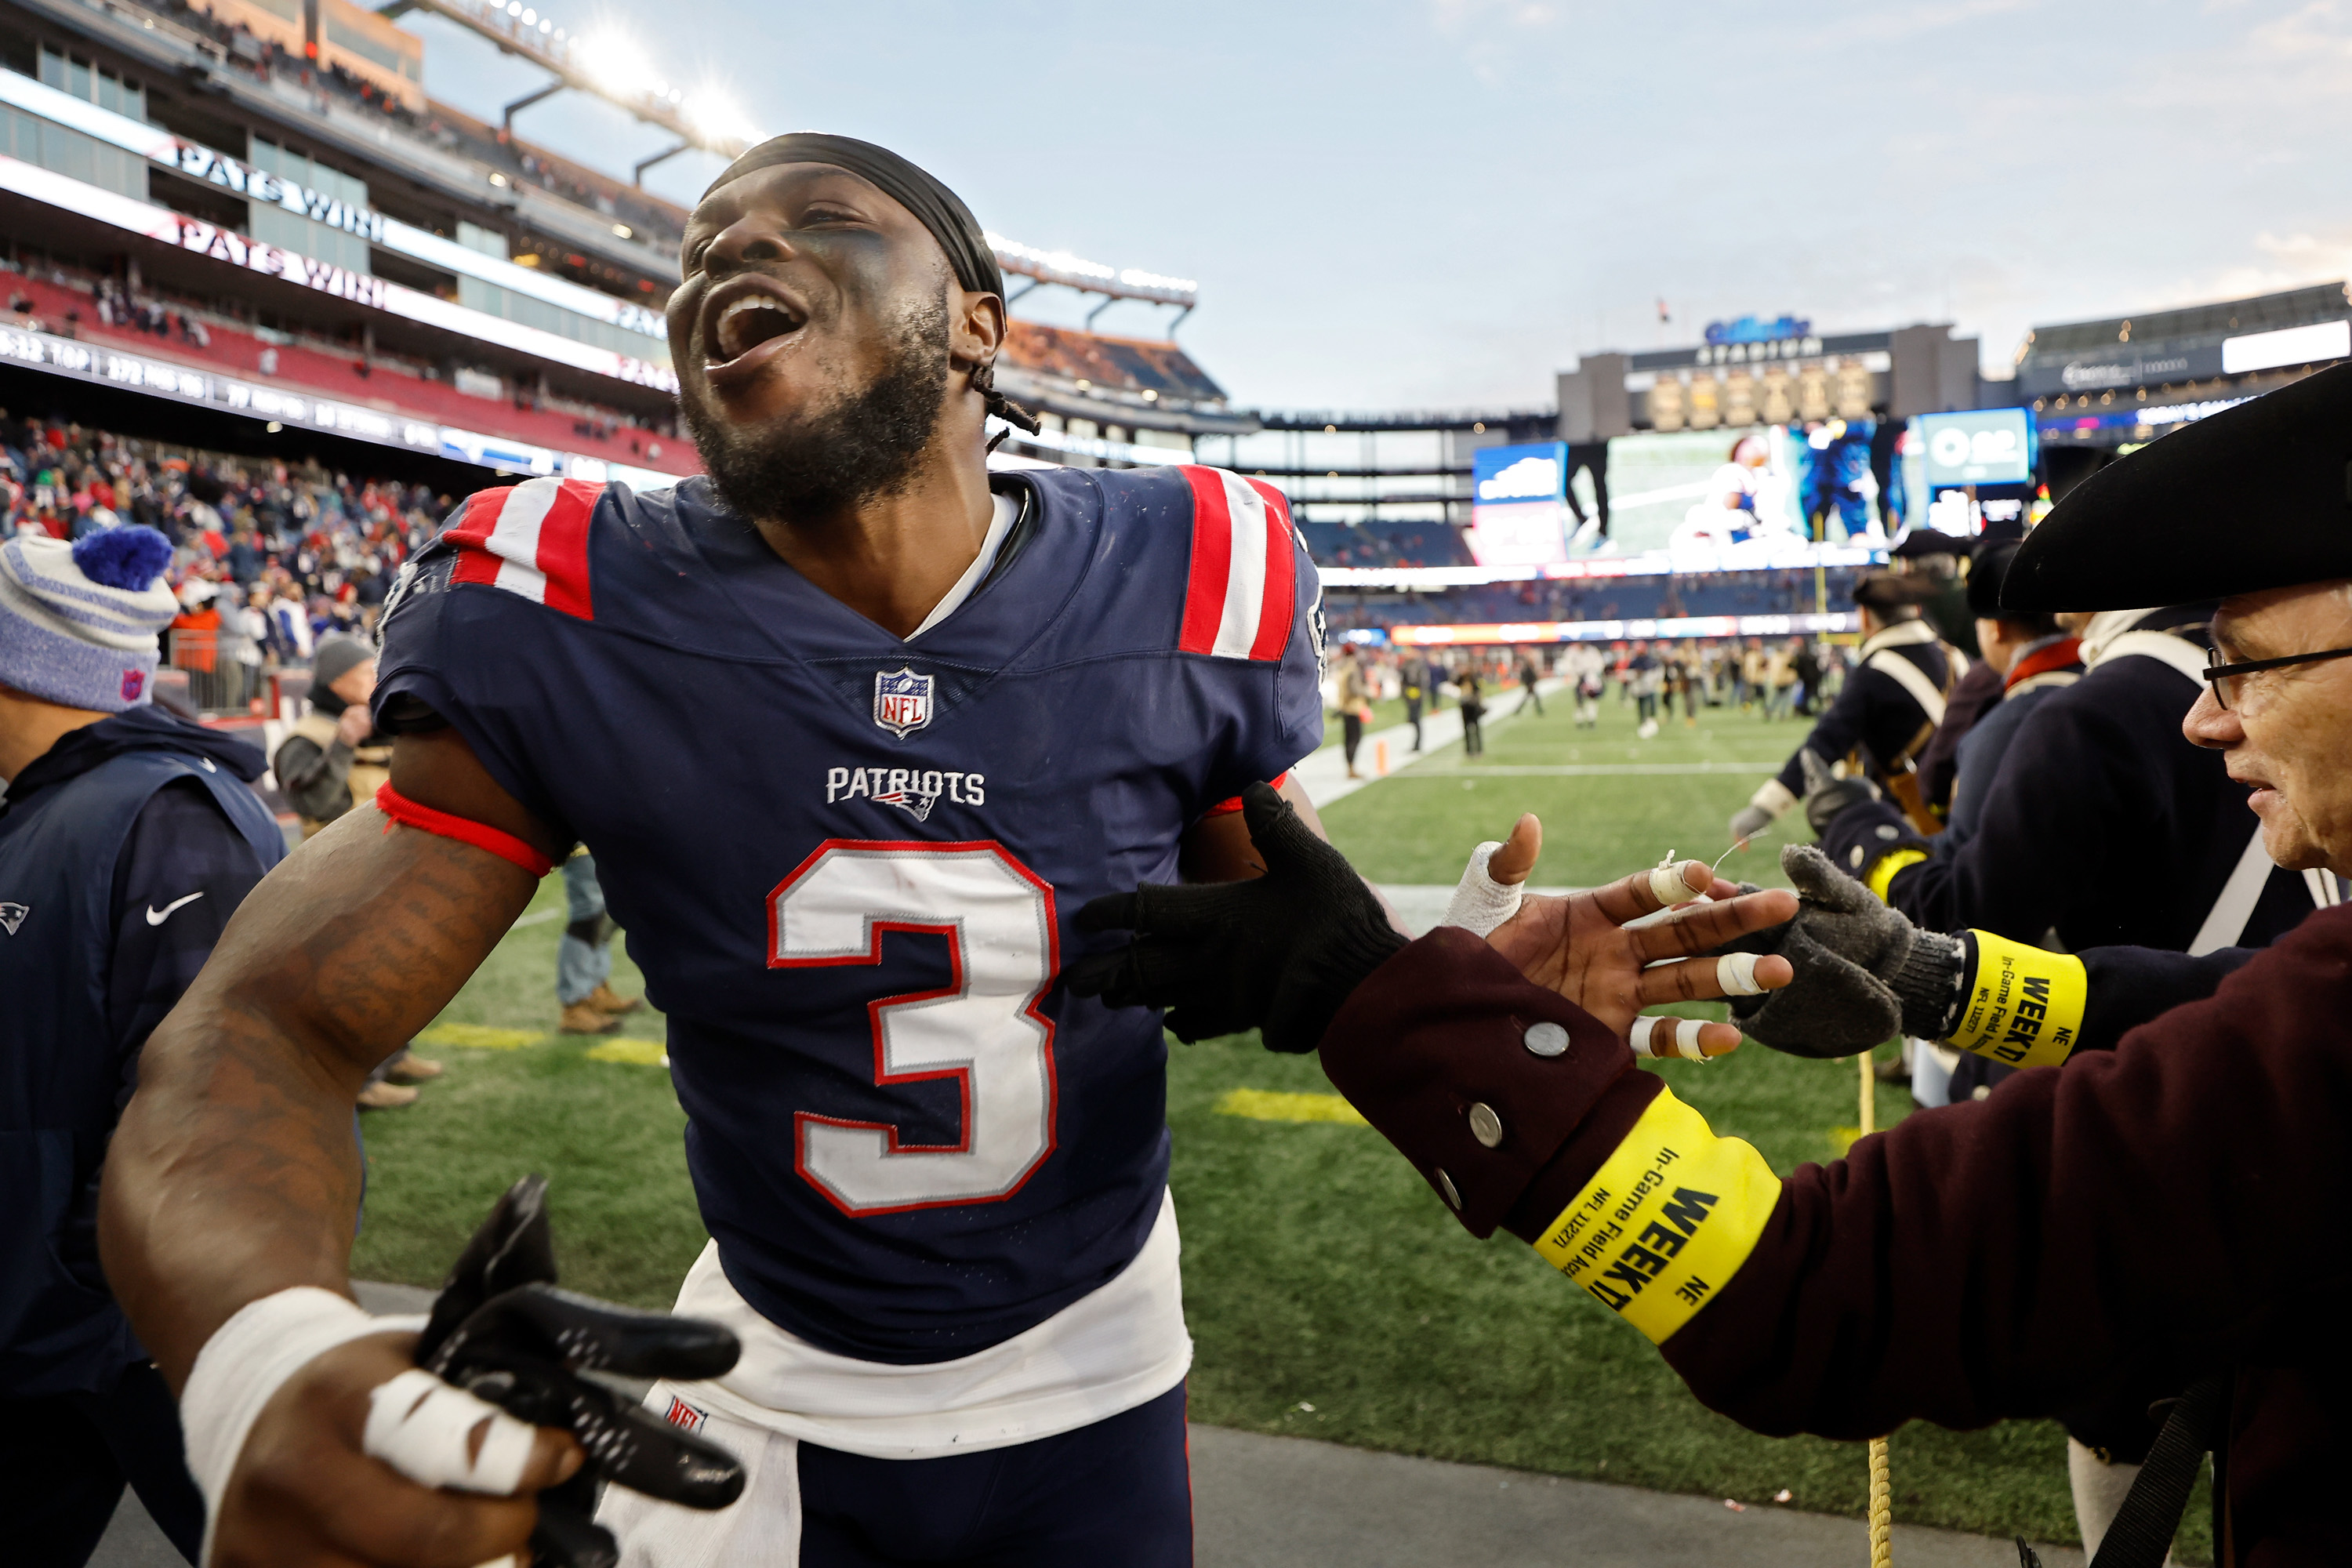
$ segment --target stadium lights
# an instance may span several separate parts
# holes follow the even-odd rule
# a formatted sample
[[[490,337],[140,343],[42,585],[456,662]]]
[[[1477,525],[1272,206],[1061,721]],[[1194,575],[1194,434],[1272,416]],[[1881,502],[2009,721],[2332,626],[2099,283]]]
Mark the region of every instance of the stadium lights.
[[[694,146],[729,159],[740,154],[750,139],[740,114],[688,116],[684,110],[688,90],[660,78],[642,46],[619,29],[599,22],[580,34],[558,25],[530,0],[390,0],[375,7],[376,14],[390,21],[412,10],[428,11],[456,23],[559,77],[562,85],[602,96],[641,121],[667,129],[681,138],[681,145],[638,165],[638,177],[651,163]]]
[[[682,116],[691,127],[712,140],[738,140],[749,142],[757,139],[757,132],[747,116],[723,93],[709,88],[697,89],[681,109]]]
[[[649,88],[642,50],[630,38],[616,31],[605,30],[576,39],[570,52],[572,62],[602,88],[617,95],[635,96]]]
[[[1096,292],[1190,306],[1197,300],[1197,281],[1135,268],[1119,269],[1061,250],[1049,251],[1024,245],[991,231],[984,235],[1004,269],[1048,282]]]

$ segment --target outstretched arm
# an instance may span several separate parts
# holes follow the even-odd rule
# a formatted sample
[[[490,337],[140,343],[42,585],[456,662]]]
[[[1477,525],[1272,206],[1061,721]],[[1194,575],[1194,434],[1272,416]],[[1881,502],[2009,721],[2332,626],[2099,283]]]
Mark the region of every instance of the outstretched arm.
[[[176,1387],[211,1332],[247,1302],[295,1284],[343,1291],[361,1182],[350,1107],[371,1069],[430,1022],[505,933],[536,887],[529,872],[483,849],[396,825],[366,806],[349,813],[272,873],[240,907],[203,972],[147,1041],[139,1082],[109,1151],[102,1203],[101,1246],[109,1280],[144,1342]],[[394,760],[394,788],[420,803],[500,828],[551,855],[562,847],[488,777],[453,730],[402,739]]]
[[[460,1568],[515,1553],[531,1537],[538,1490],[575,1475],[583,1451],[553,1427],[532,1432],[509,1477],[461,1493],[420,1484],[370,1455],[377,1393],[412,1373],[414,1334],[370,1331],[363,1318],[357,1337],[301,1342],[332,1298],[306,1296],[297,1286],[344,1295],[362,1175],[352,1130],[352,1099],[370,1070],[438,1012],[529,902],[537,879],[488,849],[394,824],[372,805],[349,812],[277,869],[241,905],[209,963],[151,1038],[105,1165],[100,1205],[100,1253],[116,1296],[175,1390],[186,1393],[201,1352],[232,1317],[296,1305],[236,1337],[235,1365],[213,1375],[206,1408],[189,1405],[189,1463],[205,1487],[214,1566],[342,1564],[359,1561]],[[394,760],[394,788],[417,804],[498,828],[551,858],[564,847],[490,780],[454,731],[402,739]],[[316,1354],[297,1354],[287,1367],[249,1371],[247,1358],[286,1354],[299,1342],[333,1343]],[[240,1384],[258,1390],[259,1408],[232,1415]]]

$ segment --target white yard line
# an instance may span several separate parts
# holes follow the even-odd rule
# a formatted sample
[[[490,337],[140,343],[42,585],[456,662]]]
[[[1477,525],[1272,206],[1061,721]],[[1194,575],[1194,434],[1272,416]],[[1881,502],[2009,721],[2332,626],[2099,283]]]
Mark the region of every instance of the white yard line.
[[[1393,777],[1450,748],[1458,748],[1463,735],[1459,707],[1449,707],[1423,720],[1423,750],[1416,754],[1410,751],[1413,728],[1407,722],[1368,733],[1358,750],[1357,763],[1362,777],[1349,779],[1342,746],[1327,746],[1294,765],[1290,772],[1318,806],[1327,805],[1381,780],[1375,770],[1381,742],[1387,742]],[[1517,716],[1526,699],[1524,688],[1512,686],[1489,700],[1483,727],[1490,731],[1502,721]],[[1566,683],[1558,677],[1540,681],[1538,691],[1548,699],[1566,690]]]

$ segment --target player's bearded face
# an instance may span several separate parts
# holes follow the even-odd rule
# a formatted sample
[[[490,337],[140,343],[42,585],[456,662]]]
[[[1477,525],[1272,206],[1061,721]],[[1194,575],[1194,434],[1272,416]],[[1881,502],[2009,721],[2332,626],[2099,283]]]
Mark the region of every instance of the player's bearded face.
[[[720,500],[738,515],[790,521],[793,516],[832,510],[903,489],[933,436],[943,406],[950,370],[949,321],[942,299],[909,300],[884,328],[881,367],[862,387],[844,388],[814,407],[758,422],[732,420],[711,400],[689,391],[680,403],[693,439]]]

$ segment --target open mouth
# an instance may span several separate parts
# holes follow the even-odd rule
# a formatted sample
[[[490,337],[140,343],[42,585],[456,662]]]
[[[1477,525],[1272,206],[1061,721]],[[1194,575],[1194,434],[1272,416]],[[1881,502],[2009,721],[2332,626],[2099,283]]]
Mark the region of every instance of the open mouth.
[[[744,279],[724,288],[709,306],[703,336],[707,372],[750,371],[776,353],[808,323],[806,313],[793,301],[762,286],[760,279]]]

